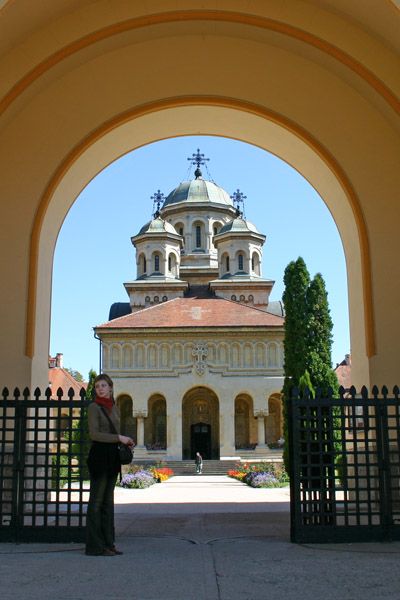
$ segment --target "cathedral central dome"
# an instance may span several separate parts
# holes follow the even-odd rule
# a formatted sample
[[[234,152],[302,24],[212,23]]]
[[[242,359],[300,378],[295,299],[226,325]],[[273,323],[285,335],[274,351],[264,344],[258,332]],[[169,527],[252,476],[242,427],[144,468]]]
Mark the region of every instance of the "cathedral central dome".
[[[233,203],[228,193],[222,188],[210,181],[205,180],[198,176],[195,180],[181,182],[167,197],[163,205],[163,209],[180,204],[187,203],[192,204],[196,203],[207,204],[219,204],[228,207],[233,207]]]

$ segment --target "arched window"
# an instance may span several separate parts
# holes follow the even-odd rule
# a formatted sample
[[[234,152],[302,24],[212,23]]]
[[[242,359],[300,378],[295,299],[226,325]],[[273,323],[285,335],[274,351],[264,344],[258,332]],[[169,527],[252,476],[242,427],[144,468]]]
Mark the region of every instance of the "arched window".
[[[159,272],[160,268],[160,259],[159,255],[156,254],[154,258],[154,268],[155,272]]]
[[[253,272],[255,269],[255,267],[254,254],[251,259],[251,266]]]
[[[239,271],[243,271],[243,256],[244,255],[240,254],[238,256],[238,267]]]
[[[172,269],[172,262],[171,255],[169,255],[168,258],[168,270],[171,271]]]
[[[147,265],[146,258],[143,254],[142,263],[142,272],[144,275],[147,271]]]
[[[198,225],[196,227],[196,248],[201,248],[201,227],[202,226]]]
[[[179,231],[178,229],[179,235],[183,236],[184,235],[184,231],[183,227],[179,227]]]
[[[229,256],[227,256],[226,259],[226,271],[229,272],[230,270],[230,265]]]

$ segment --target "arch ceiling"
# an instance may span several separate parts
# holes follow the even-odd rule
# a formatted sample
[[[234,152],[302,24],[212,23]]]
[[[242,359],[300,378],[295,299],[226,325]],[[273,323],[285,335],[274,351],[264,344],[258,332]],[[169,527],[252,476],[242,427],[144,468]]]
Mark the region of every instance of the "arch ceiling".
[[[189,9],[183,0],[157,0],[141,3],[77,0],[44,0],[33,7],[28,0],[0,2],[0,127],[2,134],[0,161],[5,175],[0,182],[0,196],[10,202],[3,211],[6,249],[14,253],[14,271],[19,272],[19,288],[25,289],[23,269],[29,270],[29,290],[25,304],[28,317],[26,329],[20,314],[6,321],[6,334],[27,329],[27,355],[42,358],[47,354],[46,335],[37,340],[33,332],[48,331],[49,294],[52,256],[57,233],[68,208],[86,183],[115,158],[141,145],[175,135],[198,134],[222,135],[249,142],[276,154],[300,171],[321,194],[338,224],[347,259],[351,304],[360,308],[351,314],[352,339],[364,331],[364,342],[357,341],[361,355],[376,356],[374,317],[379,317],[378,341],[393,336],[391,325],[382,318],[395,308],[381,301],[377,290],[386,284],[388,267],[383,255],[391,243],[379,234],[384,229],[390,239],[396,224],[391,202],[399,187],[397,162],[399,121],[398,10],[395,2],[366,0],[255,1],[244,7],[240,0],[193,1]],[[379,370],[391,358],[383,353],[375,362]],[[19,220],[20,242],[14,234],[17,213],[25,216]],[[13,279],[7,264],[2,278]],[[11,302],[15,294],[11,288],[5,302]],[[395,296],[400,293],[400,284],[395,283]],[[14,333],[16,349],[20,333]],[[22,164],[24,177],[18,171]]]

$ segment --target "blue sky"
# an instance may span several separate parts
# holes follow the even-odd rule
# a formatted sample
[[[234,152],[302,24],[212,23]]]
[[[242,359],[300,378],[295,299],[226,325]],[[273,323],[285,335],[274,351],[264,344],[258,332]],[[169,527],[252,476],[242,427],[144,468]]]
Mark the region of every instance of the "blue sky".
[[[130,239],[152,217],[152,195],[159,189],[166,195],[183,180],[193,178],[193,169],[188,173],[190,163],[187,159],[199,148],[210,160],[202,170],[204,179],[211,179],[231,194],[238,188],[246,195],[245,214],[267,238],[263,250],[263,277],[275,280],[271,301],[282,298],[284,269],[290,261],[302,255],[312,276],[319,271],[325,279],[334,326],[333,365],[341,361],[350,349],[346,267],[343,249],[338,230],[328,209],[319,195],[301,175],[280,159],[256,147],[237,141],[219,137],[189,136],[161,141],[136,150],[115,161],[90,182],[73,204],[60,231],[54,255],[50,354],[63,353],[65,366],[78,370],[86,377],[90,368],[99,369],[99,342],[93,338],[93,327],[107,321],[110,305],[114,302],[128,302],[128,297],[122,283],[136,278],[135,252]]]

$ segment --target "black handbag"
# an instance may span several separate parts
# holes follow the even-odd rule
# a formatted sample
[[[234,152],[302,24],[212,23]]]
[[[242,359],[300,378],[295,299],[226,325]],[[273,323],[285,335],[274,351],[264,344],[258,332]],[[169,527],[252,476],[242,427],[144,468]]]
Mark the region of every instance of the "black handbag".
[[[133,459],[133,450],[129,446],[120,443],[118,446],[118,453],[120,464],[123,465],[130,464]],[[111,432],[119,435],[115,427],[105,409],[102,406],[101,409],[108,420],[110,425]]]

